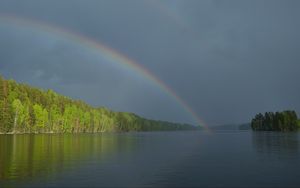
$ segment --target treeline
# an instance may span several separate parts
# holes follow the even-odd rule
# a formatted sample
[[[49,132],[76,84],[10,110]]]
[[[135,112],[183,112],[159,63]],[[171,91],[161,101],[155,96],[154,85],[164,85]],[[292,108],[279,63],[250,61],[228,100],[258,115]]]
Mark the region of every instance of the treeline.
[[[105,108],[95,108],[79,100],[74,100],[56,93],[51,90],[45,91],[30,86],[25,84],[20,84],[12,80],[5,80],[0,74],[0,133],[66,133],[97,132],[137,131],[177,130],[183,130],[196,129],[196,127],[190,125],[173,123],[162,121],[149,120],[138,116],[136,114],[123,112],[114,112]]]
[[[275,112],[277,113],[270,112],[266,112],[264,115],[260,113],[255,116],[256,117],[252,119],[251,124],[252,129],[256,131],[294,131],[298,129],[299,125],[299,121],[297,115],[295,111],[284,111],[282,112]]]

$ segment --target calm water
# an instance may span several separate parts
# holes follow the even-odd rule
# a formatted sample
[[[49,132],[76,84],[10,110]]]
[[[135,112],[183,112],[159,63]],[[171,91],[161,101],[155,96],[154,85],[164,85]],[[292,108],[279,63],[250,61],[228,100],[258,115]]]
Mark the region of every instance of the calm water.
[[[255,133],[250,131],[238,132],[229,131],[208,133],[199,131],[191,132],[182,132],[159,132],[137,133],[101,134],[55,135],[0,135],[0,187],[59,187],[63,186],[80,187],[86,186],[141,187],[176,187],[190,187],[194,186],[213,187],[300,187],[300,160],[299,149],[300,133]]]

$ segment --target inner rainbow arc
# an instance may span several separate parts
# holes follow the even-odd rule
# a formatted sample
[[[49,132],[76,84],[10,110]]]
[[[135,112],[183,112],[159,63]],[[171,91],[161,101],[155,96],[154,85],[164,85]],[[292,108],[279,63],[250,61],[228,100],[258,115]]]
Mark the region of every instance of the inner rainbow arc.
[[[99,51],[100,53],[105,55],[105,57],[117,63],[135,71],[135,72],[140,73],[144,77],[152,82],[174,99],[184,110],[192,116],[199,126],[203,127],[206,130],[210,130],[204,122],[190,106],[171,88],[165,83],[156,76],[141,65],[117,51],[99,42],[77,33],[58,26],[31,19],[18,17],[14,15],[4,15],[0,14],[0,21],[9,23],[10,24],[14,24],[17,26],[21,26],[28,27],[44,31],[44,32],[56,35],[67,39],[72,41],[79,45],[89,49]]]

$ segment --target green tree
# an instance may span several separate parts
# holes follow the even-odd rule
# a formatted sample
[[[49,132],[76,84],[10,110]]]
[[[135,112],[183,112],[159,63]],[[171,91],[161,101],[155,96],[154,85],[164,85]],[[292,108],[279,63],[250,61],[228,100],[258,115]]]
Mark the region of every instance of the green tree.
[[[42,132],[46,126],[48,122],[48,113],[46,109],[43,109],[41,105],[37,104],[36,103],[33,107],[35,118],[35,130],[38,132]]]
[[[26,111],[24,111],[24,107],[19,99],[14,99],[12,104],[14,113],[14,121],[13,132],[16,132],[19,125],[20,127],[23,123],[26,115],[24,112]]]
[[[19,84],[13,80],[5,80],[0,74],[0,132],[6,133],[9,132],[55,132],[60,133],[65,132],[69,133],[86,132],[102,132],[125,131],[143,131],[170,130],[193,129],[195,128],[192,126],[160,121],[147,120],[132,113],[118,112],[114,112],[104,107],[98,108],[94,108],[83,102],[84,101],[73,100],[69,98],[58,94],[51,90],[44,91],[40,89],[31,87],[25,84]],[[287,113],[285,119],[286,122],[292,122],[293,113]],[[259,123],[255,126],[262,127]]]
[[[262,114],[258,114],[252,119],[251,124],[252,129],[256,131],[294,131],[298,129],[297,123],[298,119],[297,115],[295,111],[285,111],[281,112],[276,112],[275,114],[271,112],[266,112],[264,116]]]

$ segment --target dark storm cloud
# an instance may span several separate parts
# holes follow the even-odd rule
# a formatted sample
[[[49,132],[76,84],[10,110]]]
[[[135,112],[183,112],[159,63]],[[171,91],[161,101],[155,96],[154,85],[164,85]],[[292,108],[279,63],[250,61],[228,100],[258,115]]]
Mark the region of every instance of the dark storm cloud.
[[[106,106],[119,111],[132,111],[150,118],[172,120],[176,114],[176,121],[188,121],[191,117],[184,114],[181,107],[158,89],[141,77],[143,75],[131,75],[133,72],[120,67],[104,58],[102,54],[96,55],[87,48],[83,48],[78,44],[74,45],[72,41],[66,41],[62,38],[50,34],[37,31],[33,33],[27,33],[28,28],[21,31],[24,35],[20,36],[19,27],[15,28],[17,31],[11,32],[12,26],[6,26],[2,31],[1,45],[5,47],[1,55],[2,62],[10,62],[1,64],[1,69],[4,75],[9,78],[13,78],[19,81],[26,82],[44,88],[52,88],[59,92],[74,98],[82,99],[96,106]],[[159,110],[165,110],[165,113],[156,112]],[[162,105],[161,107],[156,104]]]
[[[39,0],[16,1],[12,0],[0,0],[0,13],[13,14],[46,22],[69,29],[103,43],[127,55],[146,67],[170,86],[195,109],[198,114],[210,124],[247,122],[252,115],[260,111],[273,110],[294,109],[300,112],[300,87],[298,83],[300,64],[299,46],[300,42],[299,1],[200,1],[196,0],[184,1],[105,1],[57,0],[51,1]],[[137,112],[148,117],[180,121],[190,121],[186,115],[178,115],[182,112],[171,99],[150,84],[139,81],[136,77],[105,64],[103,59],[62,40],[35,36],[28,37],[27,33],[1,26],[0,48],[1,68],[2,74],[40,86],[53,88],[65,94],[82,99],[96,105],[105,105],[118,110]],[[27,48],[32,43],[37,47]]]

